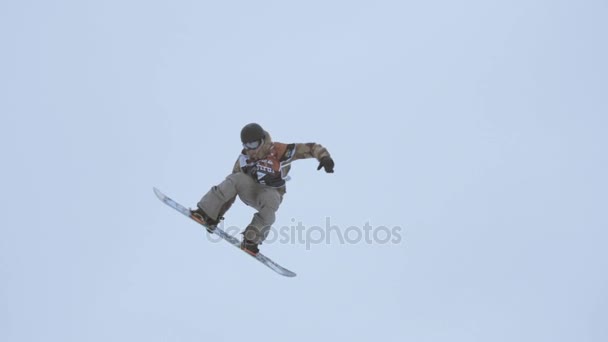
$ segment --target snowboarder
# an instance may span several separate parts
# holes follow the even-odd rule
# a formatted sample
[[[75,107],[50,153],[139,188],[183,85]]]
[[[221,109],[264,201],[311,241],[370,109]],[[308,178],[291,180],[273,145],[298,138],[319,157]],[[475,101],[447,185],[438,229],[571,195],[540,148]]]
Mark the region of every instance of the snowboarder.
[[[270,134],[257,123],[249,123],[241,129],[241,141],[244,147],[234,166],[232,174],[228,175],[224,181],[210,189],[197,204],[197,209],[190,210],[192,218],[206,226],[211,233],[234,202],[238,194],[241,201],[257,210],[252,220],[243,232],[243,239],[240,248],[254,256],[259,252],[259,246],[266,237],[272,225],[275,221],[275,215],[281,203],[286,190],[285,179],[291,167],[291,162],[298,159],[315,158],[320,162],[316,170],[323,168],[328,173],[334,173],[334,162],[326,148],[316,143],[298,143],[286,144],[272,141]]]

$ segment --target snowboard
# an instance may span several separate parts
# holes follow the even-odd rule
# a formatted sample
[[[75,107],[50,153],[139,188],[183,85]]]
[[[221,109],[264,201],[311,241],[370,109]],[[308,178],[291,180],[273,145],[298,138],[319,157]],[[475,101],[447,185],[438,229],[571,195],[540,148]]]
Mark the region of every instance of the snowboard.
[[[217,235],[232,245],[238,248],[243,253],[252,257],[279,274],[288,277],[295,277],[297,274],[281,266],[269,258],[260,253],[254,256],[244,251],[240,247],[240,241],[232,235],[228,234],[218,227],[215,227],[211,233]],[[165,204],[191,219],[200,225],[205,226],[191,217],[191,214],[189,209],[178,203],[164,194],[156,188],[153,188],[155,194]]]

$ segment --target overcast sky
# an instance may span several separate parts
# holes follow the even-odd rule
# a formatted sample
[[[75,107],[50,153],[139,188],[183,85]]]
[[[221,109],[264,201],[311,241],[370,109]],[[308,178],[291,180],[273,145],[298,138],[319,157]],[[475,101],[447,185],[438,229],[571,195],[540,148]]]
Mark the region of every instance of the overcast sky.
[[[608,99],[608,6],[605,1],[199,1],[79,1],[1,0],[0,5],[0,133],[2,200],[0,220],[0,341],[328,341],[608,341],[608,219],[606,213],[608,186]],[[336,163],[334,175],[318,171],[314,160],[295,161],[275,227],[301,224],[306,227],[335,225],[332,235],[369,224],[376,232],[381,225],[399,233],[395,242],[266,243],[261,251],[299,276],[283,278],[227,244],[209,241],[203,229],[161,203],[152,192],[153,185],[184,205],[193,207],[203,194],[228,174],[240,150],[239,129],[248,122],[259,122],[278,142],[318,142],[327,147]],[[243,228],[255,212],[238,201],[226,215],[225,225]]]

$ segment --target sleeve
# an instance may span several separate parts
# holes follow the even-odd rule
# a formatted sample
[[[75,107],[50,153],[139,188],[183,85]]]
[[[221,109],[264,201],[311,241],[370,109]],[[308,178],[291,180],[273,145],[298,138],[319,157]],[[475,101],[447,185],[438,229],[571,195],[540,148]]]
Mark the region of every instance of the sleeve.
[[[243,153],[241,154],[240,154],[235,163],[232,170],[232,173],[244,172],[247,173],[250,168],[256,164],[250,164],[248,158],[248,156]]]
[[[243,153],[245,152],[241,152],[241,153],[238,157],[233,167],[232,173],[236,173],[241,172],[244,170],[242,169],[247,163],[247,156]]]
[[[282,159],[284,161],[292,161],[300,159],[314,158],[318,160],[324,157],[329,157],[330,155],[327,149],[320,144],[314,143],[295,143],[288,145]]]
[[[241,172],[240,159],[240,157],[235,161],[232,172],[233,174],[236,173]]]

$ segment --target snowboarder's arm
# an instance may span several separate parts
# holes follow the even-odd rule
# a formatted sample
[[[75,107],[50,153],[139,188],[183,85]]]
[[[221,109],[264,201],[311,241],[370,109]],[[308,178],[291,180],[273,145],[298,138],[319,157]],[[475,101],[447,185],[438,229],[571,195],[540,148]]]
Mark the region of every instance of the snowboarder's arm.
[[[241,154],[237,159],[233,167],[232,174],[242,172],[252,175],[255,178],[256,169],[255,164],[248,164],[248,158],[245,154]]]
[[[317,170],[324,168],[327,173],[333,173],[334,163],[329,153],[326,148],[319,144],[315,143],[307,143],[303,144],[294,144],[294,153],[292,159],[293,160],[311,158],[315,158],[319,161],[319,165]]]
[[[330,157],[330,154],[327,149],[320,144],[314,143],[296,143],[287,145],[286,151],[284,155],[284,158],[291,161],[301,159],[314,158],[320,160],[325,157]]]
[[[233,167],[232,173],[236,173],[241,172],[240,160],[240,156],[238,157]]]

